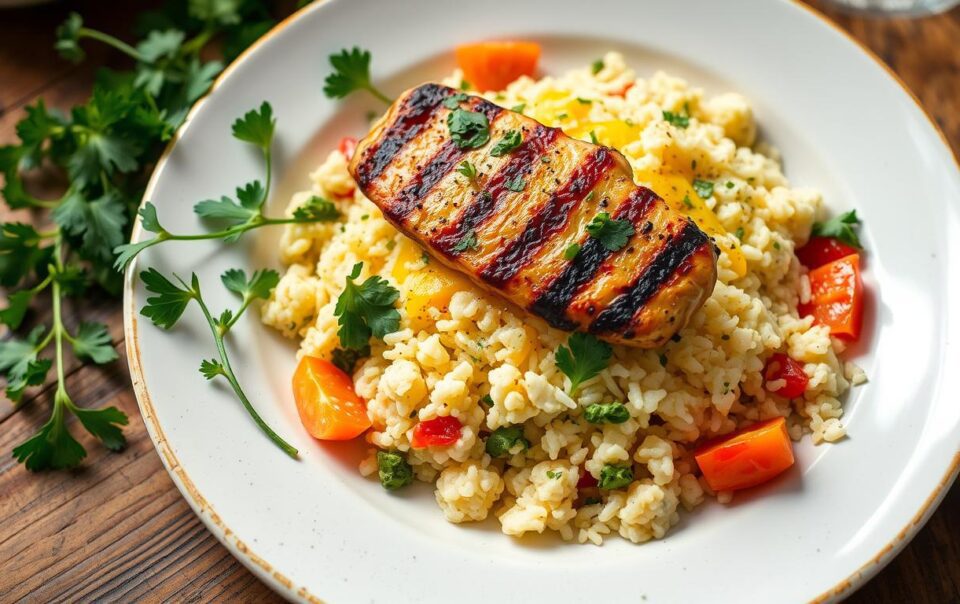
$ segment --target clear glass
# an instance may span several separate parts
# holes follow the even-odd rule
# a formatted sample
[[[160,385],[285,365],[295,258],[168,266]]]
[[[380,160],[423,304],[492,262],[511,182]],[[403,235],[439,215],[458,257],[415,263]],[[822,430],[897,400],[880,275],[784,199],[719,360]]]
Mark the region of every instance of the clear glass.
[[[873,14],[879,16],[921,16],[944,12],[960,4],[960,0],[830,0],[830,2],[845,10]]]

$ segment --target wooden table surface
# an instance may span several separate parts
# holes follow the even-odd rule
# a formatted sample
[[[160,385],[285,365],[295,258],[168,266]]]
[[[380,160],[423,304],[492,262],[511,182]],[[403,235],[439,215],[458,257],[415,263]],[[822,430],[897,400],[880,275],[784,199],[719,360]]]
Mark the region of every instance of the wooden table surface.
[[[30,474],[8,453],[47,420],[53,391],[47,386],[32,394],[16,409],[5,399],[0,404],[0,602],[207,600],[274,601],[280,599],[241,565],[207,531],[182,498],[164,470],[142,423],[127,374],[125,358],[104,368],[70,366],[67,388],[80,406],[116,405],[130,415],[131,423],[125,432],[130,445],[121,454],[108,453],[81,430],[74,429],[90,454],[83,468],[70,472]],[[61,61],[52,50],[53,30],[71,7],[79,10],[89,24],[129,40],[131,22],[140,3],[86,1],[32,9],[0,10],[0,145],[15,140],[14,124],[23,114],[23,106],[41,97],[51,106],[66,108],[87,98],[95,67],[107,63],[125,67],[123,59],[93,44],[88,61],[79,67]],[[918,20],[875,20],[826,11],[830,17],[876,52],[905,81],[945,132],[955,150],[960,150],[960,8],[947,14]],[[960,482],[910,545],[877,577],[849,599],[853,602],[887,603],[960,601]],[[120,302],[103,298],[91,298],[81,308],[69,307],[66,318],[75,323],[80,311],[108,323],[119,353],[124,356]]]

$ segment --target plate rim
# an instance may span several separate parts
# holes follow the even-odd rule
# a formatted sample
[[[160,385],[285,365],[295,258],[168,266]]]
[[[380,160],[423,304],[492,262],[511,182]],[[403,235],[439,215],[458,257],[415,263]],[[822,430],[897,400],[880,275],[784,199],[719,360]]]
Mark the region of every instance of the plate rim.
[[[170,447],[154,411],[152,400],[144,379],[139,341],[139,325],[135,293],[136,259],[125,270],[123,284],[123,316],[125,345],[132,386],[145,427],[165,469],[184,499],[214,537],[242,564],[276,592],[288,599],[297,599],[320,604],[325,602],[303,587],[296,587],[291,580],[276,569],[264,558],[258,555],[229,528],[198,489]],[[903,550],[930,518],[960,473],[960,451],[956,451],[943,476],[906,525],[883,547],[844,579],[810,601],[817,604],[847,597],[873,577]],[[150,198],[162,167],[199,110],[231,74],[265,43],[307,13],[317,10],[333,0],[316,0],[285,17],[235,58],[213,81],[208,91],[195,102],[164,148],[154,167],[138,208],[142,208]],[[851,43],[884,71],[913,102],[940,139],[955,167],[960,173],[960,154],[954,150],[943,130],[904,80],[872,50],[817,9],[799,0],[784,0],[785,3],[804,10]],[[142,232],[142,223],[138,212],[131,233],[130,242],[138,240]]]

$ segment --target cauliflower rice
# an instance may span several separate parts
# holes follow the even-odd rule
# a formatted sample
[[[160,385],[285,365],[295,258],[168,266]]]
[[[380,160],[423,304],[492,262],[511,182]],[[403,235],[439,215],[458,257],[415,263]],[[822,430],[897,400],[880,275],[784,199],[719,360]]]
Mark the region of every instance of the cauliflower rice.
[[[479,521],[495,514],[504,533],[515,536],[552,529],[566,540],[599,544],[614,532],[636,543],[664,536],[683,510],[690,510],[712,495],[729,502],[730,493],[711,493],[691,456],[697,442],[767,418],[785,416],[793,440],[809,432],[814,444],[843,438],[841,394],[866,378],[860,369],[837,358],[843,346],[809,318],[797,318],[797,303],[809,293],[809,283],[793,252],[807,238],[823,203],[817,190],[791,187],[782,172],[776,151],[755,142],[756,127],[749,103],[736,93],[704,98],[702,91],[664,73],[638,80],[619,54],[607,53],[597,74],[589,66],[558,77],[521,78],[502,92],[482,95],[507,108],[523,104],[527,114],[549,123],[548,108],[590,98],[581,118],[597,124],[620,119],[639,134],[619,148],[638,174],[663,167],[664,157],[689,159],[698,177],[716,183],[706,203],[728,233],[717,236],[719,278],[714,292],[681,333],[661,349],[647,350],[616,346],[609,366],[569,397],[570,380],[556,367],[554,355],[569,335],[468,284],[457,290],[441,308],[427,307],[427,316],[410,317],[404,302],[412,295],[394,276],[439,268],[417,252],[411,259],[411,243],[383,218],[378,208],[357,191],[343,155],[335,150],[312,175],[313,189],[293,196],[288,213],[315,194],[333,200],[344,216],[340,222],[288,226],[279,249],[286,271],[263,311],[263,322],[302,342],[298,354],[328,358],[339,343],[334,306],[354,263],[364,262],[359,281],[377,273],[400,290],[401,330],[371,342],[372,355],[358,364],[353,377],[357,393],[368,402],[370,455],[359,467],[364,476],[377,474],[376,449],[404,452],[418,479],[435,485],[436,501],[449,522]],[[802,398],[787,400],[765,391],[762,373],[767,357],[780,351],[803,363],[810,382]],[[450,446],[411,450],[409,438],[416,422],[446,415],[456,416],[464,426],[460,439]],[[598,477],[605,464],[632,464],[635,479],[627,487],[579,499],[577,484],[583,471]],[[515,446],[508,458],[492,459],[485,453],[483,436],[498,427],[520,425],[531,447]],[[590,425],[580,415],[587,404],[624,402],[632,417],[623,424]],[[727,250],[740,248],[747,272],[741,276]],[[690,116],[686,128],[665,121],[664,111]],[[458,86],[463,78],[456,72],[445,83]]]

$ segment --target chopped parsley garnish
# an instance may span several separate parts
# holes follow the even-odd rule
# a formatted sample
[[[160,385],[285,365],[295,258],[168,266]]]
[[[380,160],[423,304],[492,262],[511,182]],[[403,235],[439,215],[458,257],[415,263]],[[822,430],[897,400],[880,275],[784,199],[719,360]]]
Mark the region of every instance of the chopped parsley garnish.
[[[487,394],[480,398],[480,402],[485,405],[488,406],[493,406],[494,402],[490,394]]]
[[[461,102],[467,100],[468,95],[461,93],[456,93],[444,99],[442,103],[444,107],[448,108],[452,110],[458,108]]]
[[[525,109],[526,105],[526,103],[519,103],[511,108],[511,112],[512,111],[519,113],[523,113]]]
[[[608,464],[602,468],[599,483],[599,488],[608,490],[622,488],[628,486],[634,479],[632,468],[627,466]]]
[[[475,231],[471,228],[463,237],[452,249],[453,252],[460,253],[464,252],[469,249],[474,250],[478,249],[479,246]]]
[[[556,116],[556,119],[561,120],[567,119],[569,116],[566,112],[562,112]]]
[[[689,123],[689,119],[688,115],[681,113],[677,113],[669,111],[663,111],[662,114],[664,120],[677,127],[684,129],[688,127]]]
[[[587,105],[592,104],[593,100],[580,97],[577,97],[576,100],[581,104]]]
[[[811,235],[833,238],[853,247],[860,249],[862,247],[855,229],[861,222],[856,214],[856,209],[851,211],[841,214],[831,219],[824,223],[814,223]]]
[[[451,134],[451,138],[460,149],[469,149],[483,146],[490,140],[489,121],[485,115],[481,113],[458,108],[451,111],[447,117],[447,123]]]
[[[595,190],[591,190],[584,198],[584,202],[588,203],[594,199],[595,195]]]
[[[687,209],[691,209],[694,208],[693,203],[688,194],[685,193],[682,201]]]
[[[548,478],[555,479],[559,479],[562,477],[563,473],[562,471],[547,470],[545,473]]]
[[[505,181],[505,185],[508,190],[515,192],[522,192],[526,186],[526,182],[521,175],[518,175],[512,179],[508,179]]]
[[[563,256],[567,261],[575,259],[581,250],[581,246],[577,243],[571,243],[564,251]]]
[[[704,199],[706,199],[713,195],[714,183],[699,179],[693,179],[692,185],[698,196]]]
[[[742,241],[744,236],[745,232],[743,227],[738,227],[734,233],[737,238]]]
[[[589,497],[584,500],[584,505],[593,505],[597,504],[602,503],[602,499],[598,497]]]
[[[604,67],[604,63],[603,59],[596,59],[591,65],[591,73],[594,75],[598,74]]]
[[[472,87],[471,83],[465,79],[464,78],[461,82],[460,87],[461,90],[466,91],[470,90]]]
[[[776,250],[780,250],[781,248],[781,246],[779,242],[775,241],[773,243],[773,248]]]
[[[409,484],[413,481],[413,471],[411,466],[401,454],[393,452],[382,451],[378,451],[377,455],[378,469],[378,475],[382,486],[389,491],[397,490]]]
[[[385,103],[389,104],[393,101],[372,84],[369,67],[371,58],[370,52],[355,46],[352,50],[342,49],[339,53],[330,55],[328,59],[335,72],[326,76],[323,90],[325,95],[330,98],[343,98],[357,90],[366,90]]]
[[[731,181],[727,181],[725,184],[726,188],[730,189],[734,188],[735,185],[736,184]]]
[[[612,355],[612,349],[610,345],[589,334],[577,332],[570,335],[568,342],[569,348],[561,345],[555,354],[556,366],[571,380],[570,395],[574,394],[582,383],[594,377],[606,368]]]
[[[464,176],[472,183],[476,178],[478,173],[475,165],[468,161],[464,160],[457,169],[457,172]]]
[[[424,265],[428,265],[430,261],[430,256],[426,253],[428,252],[422,252],[421,259]]]
[[[491,156],[498,157],[509,154],[520,146],[523,140],[521,133],[517,130],[508,130],[503,136],[493,147],[490,152]]]
[[[614,252],[619,250],[626,245],[630,237],[634,234],[635,230],[633,226],[630,222],[625,220],[611,219],[609,213],[605,212],[599,212],[587,226],[586,229],[590,236],[598,240],[609,251]]]
[[[595,424],[605,424],[603,423],[617,424],[624,423],[630,418],[630,414],[626,406],[618,402],[605,404],[595,403],[590,405],[585,409],[584,418],[589,422]]]
[[[344,290],[339,297],[333,314],[338,317],[340,346],[346,349],[361,351],[368,347],[371,337],[381,338],[399,329],[400,315],[394,305],[399,297],[399,291],[382,278],[375,275],[369,277],[360,285],[355,283],[362,269],[362,262],[355,264],[347,278]]]
[[[593,144],[600,144],[597,136],[595,130],[590,130],[589,135],[590,139]]]
[[[494,458],[503,457],[509,454],[510,450],[516,447],[517,444],[522,444],[524,449],[528,448],[530,443],[523,435],[523,431],[522,426],[514,425],[515,426],[501,427],[496,429],[486,440],[485,447],[487,454]]]

